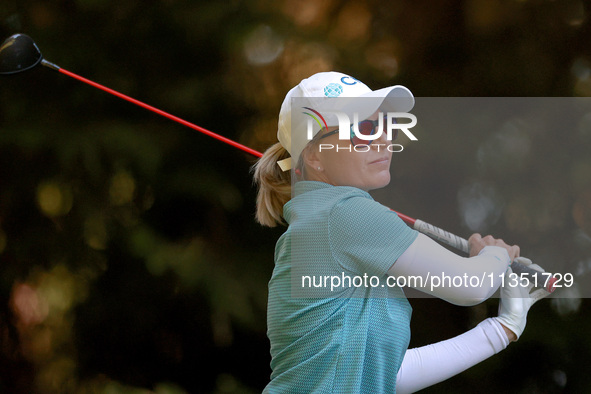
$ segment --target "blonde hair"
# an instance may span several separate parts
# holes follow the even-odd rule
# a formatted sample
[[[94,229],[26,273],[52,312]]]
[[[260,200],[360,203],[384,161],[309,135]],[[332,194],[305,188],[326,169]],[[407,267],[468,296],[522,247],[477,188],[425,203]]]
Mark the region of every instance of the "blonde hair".
[[[308,179],[309,166],[306,162],[306,158],[312,150],[317,148],[321,135],[320,131],[314,137],[303,149],[297,162],[294,173],[296,179],[292,179],[292,171],[283,171],[276,162],[290,157],[289,153],[279,142],[274,144],[265,151],[262,156],[253,167],[254,173],[254,181],[259,187],[257,196],[256,219],[259,223],[265,226],[272,227],[279,225],[286,225],[283,215],[283,206],[291,199],[292,193],[292,180],[295,182]]]
[[[290,153],[279,143],[276,143],[267,149],[262,156],[253,167],[254,173],[254,181],[258,186],[256,214],[256,220],[262,225],[270,227],[274,227],[278,225],[285,225],[285,221],[283,217],[283,205],[290,200],[292,191],[291,186],[291,171],[283,171],[277,163],[277,161],[288,158]]]

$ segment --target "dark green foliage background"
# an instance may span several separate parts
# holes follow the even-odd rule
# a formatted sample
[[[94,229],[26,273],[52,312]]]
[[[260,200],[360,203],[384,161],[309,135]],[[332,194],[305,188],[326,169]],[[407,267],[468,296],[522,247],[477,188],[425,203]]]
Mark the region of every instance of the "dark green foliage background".
[[[269,377],[269,344],[266,338],[266,289],[273,267],[274,243],[283,230],[262,228],[254,222],[255,191],[249,170],[255,159],[228,146],[46,68],[41,67],[0,80],[0,229],[6,240],[0,258],[0,392],[140,392],[261,392]],[[590,85],[577,84],[576,66],[591,63],[591,3],[587,1],[502,0],[326,1],[328,10],[306,24],[295,18],[310,9],[312,1],[66,0],[7,0],[0,5],[0,39],[21,31],[34,38],[48,61],[261,151],[274,141],[277,114],[284,94],[300,79],[321,69],[323,64],[355,76],[374,88],[400,83],[411,88],[416,97],[491,96],[590,96]],[[571,313],[561,313],[548,302],[534,307],[525,336],[501,354],[427,392],[583,392],[590,389],[590,303],[586,299]],[[559,185],[565,206],[553,227],[521,233],[501,223],[488,230],[527,251],[545,244],[551,253],[578,258],[589,255],[589,247],[574,243],[574,232],[591,234],[591,166],[588,157],[589,137],[556,136],[536,143],[538,164],[526,178],[507,182],[497,173],[486,174],[486,181],[508,194],[510,185],[523,184],[523,199],[534,199],[526,190],[544,193]],[[422,149],[423,161],[394,176],[403,191],[395,208],[467,236],[455,202],[459,186],[474,176],[475,147],[487,136],[477,133],[464,143],[443,137]],[[475,308],[457,308],[436,300],[415,299],[413,303],[412,347],[455,336],[496,311],[497,299]],[[64,292],[69,303],[61,309],[50,309],[45,321],[24,327],[14,308],[15,291],[22,285]],[[258,25],[269,25],[283,41],[284,51],[273,63],[259,65],[249,63],[244,53],[245,40]],[[39,206],[40,185],[52,184],[72,199],[64,214],[47,216]],[[364,49],[377,41],[391,43],[399,64],[389,76]],[[342,21],[354,25],[359,22],[346,11],[354,3],[361,4],[371,17],[364,34],[341,40]],[[112,195],[117,178],[133,182],[133,198],[119,203]],[[537,206],[522,206],[525,217],[535,217]],[[317,64],[308,44],[320,45]],[[89,242],[91,231],[98,231],[99,244]],[[572,185],[563,178],[578,168]],[[302,66],[299,79],[289,72]]]

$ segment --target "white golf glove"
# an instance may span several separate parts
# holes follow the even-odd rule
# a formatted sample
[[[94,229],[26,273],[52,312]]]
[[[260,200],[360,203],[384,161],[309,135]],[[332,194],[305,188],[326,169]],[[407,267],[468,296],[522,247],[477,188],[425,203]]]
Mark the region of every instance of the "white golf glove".
[[[514,333],[518,339],[525,329],[527,314],[530,308],[534,303],[550,294],[542,288],[536,290],[530,293],[533,286],[532,280],[527,286],[518,276],[512,275],[512,270],[508,267],[505,277],[505,281],[500,293],[499,311],[498,315],[495,319]],[[533,264],[531,260],[523,257],[517,257],[515,261],[541,272],[546,272],[540,266]]]

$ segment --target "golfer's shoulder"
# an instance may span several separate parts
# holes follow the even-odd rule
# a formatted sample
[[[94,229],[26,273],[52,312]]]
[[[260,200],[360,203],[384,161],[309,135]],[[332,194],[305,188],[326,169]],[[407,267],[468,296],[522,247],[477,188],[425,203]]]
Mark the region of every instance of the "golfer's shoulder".
[[[339,198],[332,208],[330,215],[332,222],[357,223],[362,219],[365,221],[370,217],[374,220],[378,220],[385,214],[390,211],[389,209],[373,199],[369,193],[354,187],[341,187]]]

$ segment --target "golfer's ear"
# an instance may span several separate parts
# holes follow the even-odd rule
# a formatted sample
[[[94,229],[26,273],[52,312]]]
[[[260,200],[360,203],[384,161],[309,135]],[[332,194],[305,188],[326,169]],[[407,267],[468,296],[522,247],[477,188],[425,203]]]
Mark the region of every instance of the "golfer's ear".
[[[322,167],[321,159],[318,148],[317,148],[316,144],[309,144],[302,153],[303,160],[305,165],[311,168],[315,168]]]

